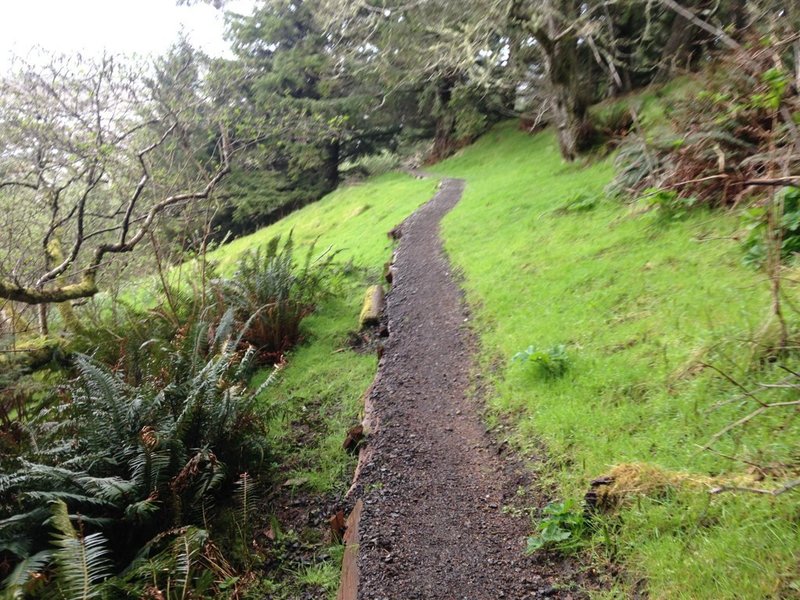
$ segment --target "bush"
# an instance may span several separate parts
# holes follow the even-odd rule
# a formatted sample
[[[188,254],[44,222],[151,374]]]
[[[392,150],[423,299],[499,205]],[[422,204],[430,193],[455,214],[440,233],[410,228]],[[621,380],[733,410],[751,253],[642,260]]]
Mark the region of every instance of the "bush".
[[[284,353],[300,340],[300,325],[303,319],[312,312],[316,303],[325,292],[325,283],[335,254],[326,253],[313,260],[314,244],[310,246],[303,262],[298,265],[294,260],[294,244],[291,234],[280,248],[280,237],[273,238],[265,247],[245,253],[239,261],[234,279],[217,280],[216,284],[222,303],[232,308],[237,322],[244,328],[243,341],[254,346],[257,350],[261,361],[276,363],[280,361]]]
[[[781,257],[782,261],[788,261],[794,258],[800,251],[800,188],[784,188],[776,198],[782,207],[782,213],[780,217]],[[748,234],[743,243],[745,254],[743,260],[744,264],[756,268],[762,267],[767,260],[768,252],[767,248],[769,232],[767,206],[756,206],[747,210],[744,215],[745,226]]]
[[[648,209],[655,212],[657,223],[660,225],[664,225],[685,219],[698,200],[692,197],[683,197],[673,190],[659,189],[648,189],[645,193],[641,200]]]
[[[695,198],[698,204],[721,206],[737,205],[753,194],[753,183],[769,178],[771,173],[794,172],[800,163],[800,158],[794,150],[796,125],[789,122],[791,115],[800,111],[800,94],[791,85],[791,72],[775,66],[772,54],[763,51],[759,42],[750,47],[728,55],[720,65],[719,75],[708,73],[706,88],[693,97],[681,100],[672,115],[671,132],[659,132],[655,140],[634,136],[622,146],[616,160],[617,175],[609,190],[635,197],[647,188],[671,189],[681,198]]]
[[[401,163],[401,156],[386,149],[378,153],[363,156],[347,162],[341,166],[341,171],[343,176],[349,178],[355,177],[356,179],[381,175],[395,170],[399,168]]]

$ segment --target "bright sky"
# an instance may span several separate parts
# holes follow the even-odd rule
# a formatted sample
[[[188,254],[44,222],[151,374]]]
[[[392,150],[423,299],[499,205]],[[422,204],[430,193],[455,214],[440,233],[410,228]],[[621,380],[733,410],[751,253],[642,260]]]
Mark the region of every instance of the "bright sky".
[[[99,54],[105,49],[112,53],[156,54],[166,50],[182,30],[193,45],[214,56],[222,55],[228,47],[223,38],[223,11],[215,9],[207,3],[190,7],[176,6],[175,0],[3,0],[0,18],[0,69],[6,65],[10,54],[26,55],[34,46],[65,53]],[[229,0],[225,10],[249,14],[257,0]]]

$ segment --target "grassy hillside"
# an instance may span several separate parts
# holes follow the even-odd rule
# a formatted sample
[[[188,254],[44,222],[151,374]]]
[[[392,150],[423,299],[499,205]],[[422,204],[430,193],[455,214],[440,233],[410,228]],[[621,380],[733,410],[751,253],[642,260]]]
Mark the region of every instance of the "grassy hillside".
[[[800,552],[796,493],[769,498],[748,493],[709,495],[707,476],[746,477],[748,465],[699,449],[713,434],[754,408],[747,398],[729,402],[739,391],[702,362],[713,365],[744,382],[769,381],[779,377],[777,367],[758,363],[769,305],[767,284],[761,274],[741,266],[741,248],[730,236],[740,226],[736,215],[700,211],[674,223],[605,197],[603,190],[612,175],[609,160],[590,166],[565,166],[550,132],[530,137],[505,124],[435,169],[436,173],[468,179],[464,200],[445,219],[443,233],[448,254],[464,273],[467,296],[474,309],[482,346],[481,365],[495,383],[490,403],[495,413],[510,416],[516,427],[515,439],[525,448],[545,444],[549,459],[541,468],[544,480],[552,480],[563,497],[580,499],[593,479],[624,463],[632,474],[641,472],[640,462],[660,468],[635,483],[650,493],[631,494],[616,517],[609,518],[610,540],[599,533],[593,543],[599,557],[623,561],[628,582],[610,596],[645,588],[652,598],[776,598],[799,593],[798,556]],[[722,438],[715,450],[756,462],[797,465],[800,424],[785,411],[775,411]],[[543,350],[565,344],[569,366],[563,378],[543,378],[532,365],[510,361],[513,355],[531,345]],[[670,485],[657,479],[662,475],[682,484]],[[783,364],[797,365],[796,357]]]

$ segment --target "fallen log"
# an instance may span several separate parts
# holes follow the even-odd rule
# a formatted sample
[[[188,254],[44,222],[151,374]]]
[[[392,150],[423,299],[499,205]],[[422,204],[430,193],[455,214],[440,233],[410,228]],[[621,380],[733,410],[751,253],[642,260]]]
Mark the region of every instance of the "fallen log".
[[[361,329],[362,329],[380,324],[380,319],[385,303],[385,297],[383,287],[379,285],[369,287],[366,293],[363,306],[360,314],[359,321]]]

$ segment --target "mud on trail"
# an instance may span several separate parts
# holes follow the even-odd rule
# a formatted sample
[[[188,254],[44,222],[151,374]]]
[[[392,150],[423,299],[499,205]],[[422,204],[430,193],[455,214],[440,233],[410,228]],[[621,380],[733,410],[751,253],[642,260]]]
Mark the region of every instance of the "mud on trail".
[[[530,480],[515,458],[503,455],[487,434],[478,404],[467,395],[475,345],[470,332],[465,304],[440,242],[439,221],[459,201],[465,185],[462,180],[445,179],[435,197],[402,224],[396,257],[393,285],[387,299],[389,335],[368,403],[369,440],[362,456],[360,472],[350,498],[363,498],[358,555],[358,600],[487,600],[549,597],[578,598],[575,566],[559,559],[527,556],[524,551],[531,524],[527,516],[514,517],[502,509],[513,504],[519,488]]]

